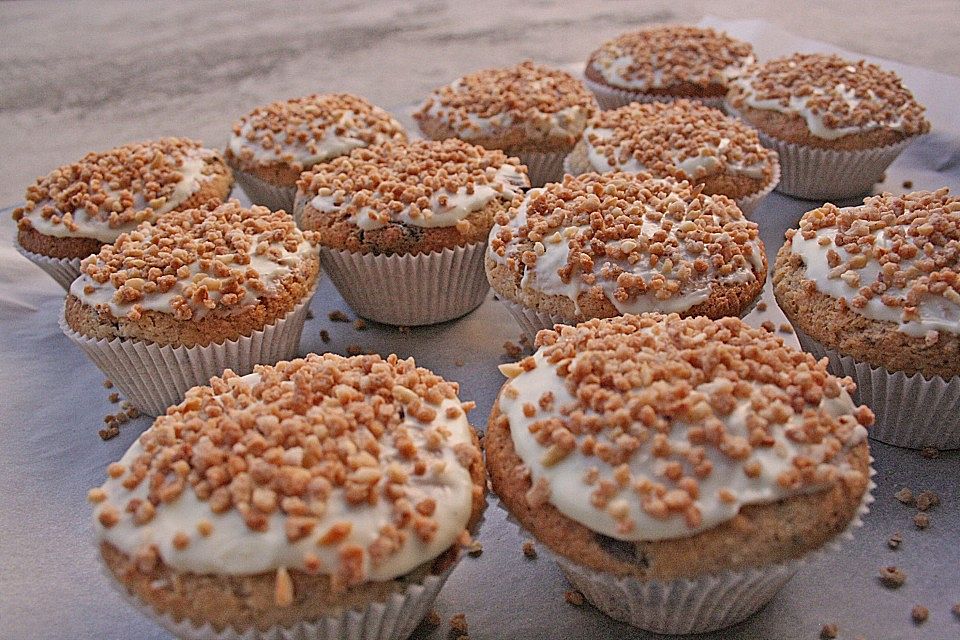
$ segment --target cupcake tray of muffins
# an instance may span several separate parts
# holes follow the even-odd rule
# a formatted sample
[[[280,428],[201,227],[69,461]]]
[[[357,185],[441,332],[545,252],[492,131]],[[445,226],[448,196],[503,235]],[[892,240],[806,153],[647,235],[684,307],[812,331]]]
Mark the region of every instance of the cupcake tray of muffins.
[[[380,638],[654,637],[655,632],[714,638],[944,638],[960,636],[958,468],[960,280],[960,173],[937,159],[960,138],[960,122],[936,119],[940,137],[907,147],[875,190],[915,194],[822,205],[783,194],[846,196],[844,170],[873,181],[927,123],[910,93],[880,68],[802,57],[767,65],[790,39],[754,31],[752,46],[714,31],[673,28],[607,42],[587,63],[585,92],[576,75],[529,63],[467,75],[393,115],[349,94],[316,95],[260,107],[236,123],[224,155],[184,139],[163,139],[90,155],[39,180],[0,226],[35,267],[0,246],[7,279],[0,281],[4,447],[0,451],[0,586],[11,637]],[[809,65],[826,70],[816,106],[788,92]],[[818,126],[870,130],[851,148],[837,148],[816,135]],[[960,80],[938,78],[941,91],[960,96]],[[724,86],[747,77],[721,112]],[[640,55],[651,46],[662,52],[663,70]],[[869,105],[877,95],[901,106],[894,112]],[[233,173],[245,193],[226,203]],[[576,327],[534,335],[559,321]],[[905,69],[912,89],[923,73]],[[426,137],[410,143],[403,126]]]

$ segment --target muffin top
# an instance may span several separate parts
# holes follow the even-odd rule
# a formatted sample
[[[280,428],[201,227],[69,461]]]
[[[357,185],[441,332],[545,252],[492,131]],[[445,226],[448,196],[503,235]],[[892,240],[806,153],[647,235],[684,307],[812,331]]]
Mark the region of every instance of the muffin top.
[[[898,74],[862,60],[852,62],[835,55],[797,53],[790,56],[751,65],[731,85],[727,100],[736,109],[747,107],[760,110],[769,110],[802,117],[812,136],[829,140],[882,128],[911,135],[929,132],[930,124],[924,117],[924,108],[918,104],[909,90],[904,87]]]
[[[417,141],[407,144],[386,144],[368,149],[359,149],[303,174],[299,182],[298,200],[305,199],[332,224],[344,221],[361,230],[374,230],[397,224],[428,228],[458,226],[469,215],[497,199],[509,203],[529,185],[525,167],[499,150],[490,150],[456,139],[439,141]]]
[[[724,196],[706,196],[688,183],[667,178],[654,179],[649,174],[589,173],[531,190],[520,204],[498,217],[497,226],[491,231],[488,258],[522,276],[521,285],[549,295],[563,295],[576,302],[581,292],[598,290],[622,313],[639,313],[647,311],[682,312],[708,299],[715,282],[751,282],[765,278],[764,249],[756,224],[747,220],[733,201]]]
[[[738,319],[681,318],[676,315],[647,314],[592,321],[538,334],[539,351],[516,364],[500,366],[509,378],[498,398],[499,411],[508,418],[515,451],[530,471],[530,503],[550,503],[569,518],[598,533],[622,540],[659,540],[686,537],[735,517],[742,505],[767,503],[828,487],[848,474],[863,475],[845,462],[845,452],[863,441],[874,416],[866,406],[856,407],[848,394],[856,387],[849,378],[839,379],[828,373],[825,361],[788,347],[772,333],[750,327]]]
[[[302,277],[296,270],[301,263],[318,260],[312,234],[298,229],[290,215],[258,206],[247,208],[232,200],[223,204],[213,200],[202,208],[172,212],[121,236],[81,263],[81,275],[71,286],[70,293],[84,303],[118,318],[137,320],[148,310],[171,314],[180,321],[201,318],[209,313],[232,313],[276,293],[288,278]]]
[[[219,153],[202,147],[200,142],[183,138],[169,138],[121,146],[104,152],[91,152],[78,162],[62,166],[38,180],[26,190],[24,206],[14,209],[13,217],[21,228],[28,227],[48,236],[92,238],[102,242],[113,242],[122,232],[131,230],[141,223],[173,210],[201,188],[202,184],[230,173]]]
[[[664,88],[688,83],[701,86],[714,85],[726,86],[729,80],[739,74],[742,69],[753,61],[753,53],[751,45],[710,28],[682,26],[660,26],[624,34],[607,42],[591,54],[587,67],[598,72],[605,82],[614,87],[641,91]]]
[[[743,175],[752,179],[769,181],[773,176],[777,153],[762,147],[755,129],[699,102],[681,99],[670,103],[633,103],[617,109],[602,112],[591,119],[583,135],[592,168],[599,172],[610,171],[649,172],[656,176],[671,176],[681,180],[701,182],[707,177],[719,175]]]
[[[800,256],[805,266],[805,278],[820,292],[842,301],[846,307],[868,318],[893,323],[898,330],[912,336],[924,336],[929,344],[936,343],[940,332],[960,335],[960,199],[944,188],[933,192],[923,191],[897,196],[887,193],[866,198],[861,206],[841,208],[829,203],[804,215],[797,230],[788,231],[792,252]]]
[[[353,149],[391,141],[400,142],[407,140],[406,131],[390,114],[359,96],[344,94],[316,94],[258,107],[235,123],[228,147],[232,159],[242,169],[279,163],[300,171],[322,161],[349,153]]]
[[[107,471],[110,479],[88,495],[95,506],[96,535],[138,561],[153,565],[159,560],[176,570],[200,574],[247,575],[288,568],[333,576],[335,585],[348,586],[398,577],[433,559],[458,542],[483,491],[481,457],[464,411],[473,407],[458,400],[458,388],[408,359],[312,354],[303,359],[256,367],[254,373],[241,378],[229,370],[206,386],[191,388],[182,403],[169,409]]]
[[[481,70],[467,75],[433,92],[413,116],[420,123],[429,120],[439,120],[459,138],[470,141],[502,135],[506,131],[519,128],[529,140],[563,139],[572,145],[583,130],[587,119],[599,109],[591,92],[579,81],[567,72],[526,61],[511,67]]]

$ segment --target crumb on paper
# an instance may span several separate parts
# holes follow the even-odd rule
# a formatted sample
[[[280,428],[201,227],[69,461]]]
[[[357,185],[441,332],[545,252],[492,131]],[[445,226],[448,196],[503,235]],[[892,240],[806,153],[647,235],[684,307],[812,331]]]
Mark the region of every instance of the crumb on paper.
[[[119,402],[120,401],[120,397],[119,393],[115,392],[112,392],[108,397],[109,402],[114,403],[114,404]]]
[[[324,329],[325,330],[320,330],[320,338],[323,343],[329,343],[331,339],[328,331]]]
[[[462,367],[465,364],[463,359],[458,358],[454,360],[454,365],[458,367]]]
[[[512,341],[508,341],[504,343],[503,348],[508,357],[516,359],[519,358],[523,350],[521,346],[516,343]]]
[[[435,609],[431,609],[425,617],[424,620],[426,624],[432,627],[438,627],[441,623],[441,618],[439,614]]]
[[[922,457],[926,459],[934,459],[939,457],[940,450],[935,447],[924,447],[921,452]]]
[[[102,440],[107,441],[119,435],[119,427],[115,425],[112,425],[108,427],[100,430],[99,429],[98,433]]]
[[[519,337],[518,342],[523,348],[529,349],[533,346],[529,338],[525,333]]]
[[[340,310],[335,310],[328,313],[328,319],[333,322],[350,322],[350,318],[347,314]]]
[[[887,544],[889,548],[895,550],[899,548],[903,542],[903,538],[901,532],[896,532],[888,538]]]
[[[483,545],[479,541],[474,539],[467,546],[467,554],[472,557],[479,557],[483,552]]]
[[[406,335],[410,334],[411,330],[411,328],[407,326],[399,326],[397,328],[400,334],[405,335]]]
[[[761,327],[766,330],[773,333],[776,329],[776,325],[770,320],[766,320],[761,323]]]
[[[927,514],[922,512],[918,512],[913,519],[914,524],[916,528],[922,530],[927,529],[930,525],[930,519]]]
[[[105,379],[102,384],[103,384],[103,387],[109,389],[113,388],[113,382],[109,379]]]
[[[886,587],[892,589],[898,588],[904,584],[906,580],[906,575],[900,567],[892,566],[888,566],[880,569],[879,578],[882,584]]]
[[[312,310],[308,309],[306,314],[306,318],[307,320],[311,320],[315,318],[314,317]]]
[[[363,319],[359,318],[354,321],[353,326],[355,330],[359,331],[363,331],[367,329],[367,324]]]
[[[832,640],[838,637],[838,625],[831,623],[827,623],[822,626],[819,636],[821,640]]]
[[[905,180],[902,184],[903,188],[906,189],[911,189],[913,186],[913,182],[910,180]]]
[[[919,625],[927,621],[929,616],[929,612],[928,608],[922,605],[918,604],[913,607],[911,611],[911,617],[914,623]]]
[[[790,334],[794,332],[792,325],[788,323],[783,323],[779,325],[779,331],[783,333]]]
[[[364,350],[362,346],[358,344],[350,344],[346,347],[346,351],[349,356],[356,356],[364,354]]]
[[[573,590],[567,590],[564,594],[564,598],[566,602],[574,606],[578,607],[583,605],[585,601],[584,596],[579,591]]]
[[[767,310],[768,306],[766,302],[765,301],[761,301],[757,303],[756,308],[759,312],[764,312]]]
[[[537,553],[535,545],[532,540],[525,540],[522,545],[522,549],[524,556],[528,558],[533,559],[537,558]]]
[[[918,493],[915,499],[915,504],[918,510],[925,511],[937,506],[940,502],[939,496],[935,492],[928,490]]]
[[[952,613],[959,618],[960,618],[960,602],[957,602],[951,609]]]
[[[461,634],[466,634],[468,631],[468,627],[466,617],[464,613],[457,613],[450,618],[450,625],[451,629]]]
[[[904,504],[908,505],[912,504],[913,500],[913,493],[908,487],[903,487],[894,494],[894,497],[900,502]]]

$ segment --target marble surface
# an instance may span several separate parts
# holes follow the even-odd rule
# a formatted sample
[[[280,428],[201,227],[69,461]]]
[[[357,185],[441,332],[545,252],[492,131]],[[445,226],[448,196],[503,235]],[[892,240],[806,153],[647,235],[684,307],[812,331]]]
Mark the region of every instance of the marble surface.
[[[223,147],[233,120],[259,103],[316,91],[345,90],[359,93],[388,108],[417,100],[435,86],[473,69],[531,58],[549,64],[581,62],[599,42],[629,29],[656,22],[695,22],[708,13],[727,18],[762,18],[798,34],[852,50],[960,76],[956,26],[960,21],[960,3],[950,0],[911,3],[864,0],[815,0],[799,3],[734,0],[621,0],[456,2],[451,0],[415,0],[396,2],[329,1],[320,3],[228,2],[149,3],[96,1],[92,2],[1,2],[0,7],[0,136],[3,141],[0,204],[18,201],[30,180],[89,151],[160,135],[187,135]]]

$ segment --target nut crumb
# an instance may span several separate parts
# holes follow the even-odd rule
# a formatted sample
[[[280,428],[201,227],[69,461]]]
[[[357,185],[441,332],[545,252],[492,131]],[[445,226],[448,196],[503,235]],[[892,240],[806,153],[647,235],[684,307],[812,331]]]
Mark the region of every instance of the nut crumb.
[[[794,332],[792,325],[788,323],[782,323],[779,327],[779,331],[783,333],[790,334]]]
[[[764,312],[767,310],[768,306],[766,302],[765,301],[761,301],[757,303],[756,308],[759,312]]]
[[[913,607],[911,611],[911,617],[914,623],[919,625],[927,621],[929,615],[929,611],[927,607],[918,604]]]
[[[897,549],[901,546],[903,539],[901,532],[897,532],[890,536],[887,542],[888,547],[893,550]]]
[[[960,619],[960,602],[958,602],[951,608],[951,612]]]
[[[838,626],[832,623],[828,623],[823,625],[820,632],[820,636],[821,640],[832,640],[838,637]]]
[[[428,625],[432,627],[438,627],[441,623],[441,618],[439,614],[435,609],[431,609],[425,617],[424,622]]]
[[[902,184],[903,188],[906,189],[911,189],[913,186],[913,182],[910,180],[905,180]]]
[[[467,553],[472,557],[479,557],[483,552],[483,546],[479,541],[474,539],[467,546]]]
[[[308,309],[306,314],[306,318],[307,320],[311,320],[314,319],[314,315],[312,311],[313,310]]]
[[[354,321],[353,326],[355,330],[360,331],[367,330],[367,324],[363,319],[359,318]]]
[[[524,556],[528,558],[533,559],[537,558],[537,553],[535,545],[532,540],[527,540],[523,542],[522,549]]]
[[[324,329],[320,331],[319,336],[320,334],[320,338],[323,343],[329,343],[331,339],[328,331]]]
[[[119,393],[115,392],[112,392],[108,397],[109,401],[112,403],[117,403],[120,401],[120,397]]]
[[[350,318],[347,314],[340,310],[335,310],[328,313],[328,319],[333,322],[350,322]]]
[[[351,344],[346,347],[346,351],[349,356],[355,356],[364,354],[364,349],[360,345],[356,344]]]
[[[898,588],[904,584],[906,580],[906,575],[900,567],[892,566],[888,566],[880,569],[880,574],[879,578],[882,584],[886,587],[892,589]]]
[[[926,513],[920,512],[914,516],[913,521],[917,529],[923,530],[928,528],[930,524],[930,518]]]
[[[408,335],[411,331],[410,327],[406,326],[399,326],[397,328],[400,334],[404,335]]]
[[[99,429],[98,433],[102,440],[106,441],[111,439],[119,435],[119,428],[114,425],[100,430]]]
[[[466,617],[464,613],[458,613],[450,618],[450,625],[451,629],[459,633],[464,634],[468,633],[468,627]]]
[[[933,447],[924,447],[921,452],[922,457],[926,459],[934,459],[939,457],[940,452],[937,448]]]
[[[895,493],[894,496],[899,502],[909,505],[913,503],[913,493],[909,488],[905,487]]]
[[[583,605],[585,601],[584,597],[579,591],[573,590],[567,590],[564,594],[565,601],[570,604],[578,607]]]
[[[766,330],[770,332],[775,332],[776,328],[775,324],[770,320],[766,320],[761,323],[761,327]]]
[[[508,357],[517,358],[521,355],[523,350],[521,346],[511,341],[506,341],[503,346],[504,350]]]
[[[465,364],[463,360],[458,358],[454,360],[454,365],[458,367],[462,367]]]
[[[916,496],[915,503],[918,510],[922,511],[926,511],[940,504],[940,500],[939,497],[934,491],[926,490],[921,492]]]
[[[102,384],[103,384],[104,388],[110,389],[114,386],[112,381],[109,379],[105,379]]]

